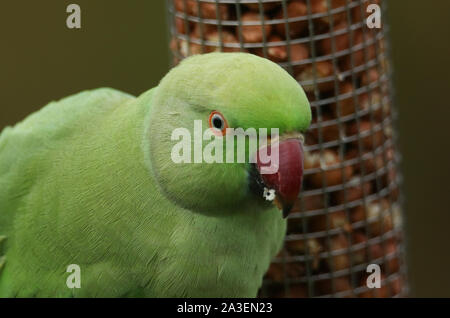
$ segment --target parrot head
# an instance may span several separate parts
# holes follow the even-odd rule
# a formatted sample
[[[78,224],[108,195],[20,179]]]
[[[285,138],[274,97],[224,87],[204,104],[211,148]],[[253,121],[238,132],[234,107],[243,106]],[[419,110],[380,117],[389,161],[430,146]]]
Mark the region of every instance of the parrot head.
[[[153,94],[146,135],[147,149],[149,166],[161,190],[170,200],[183,207],[199,213],[230,213],[235,207],[256,204],[270,208],[272,199],[285,215],[289,212],[300,191],[303,168],[302,134],[309,126],[311,119],[310,105],[302,88],[284,69],[269,60],[245,53],[211,53],[187,58],[164,77]],[[248,137],[244,146],[245,160],[239,160],[239,149],[238,132],[230,137],[231,129],[241,132],[256,131],[256,148]],[[278,153],[277,161],[269,163],[263,157]],[[261,142],[262,132],[266,132],[267,142]],[[213,161],[206,154],[211,154],[217,160]]]

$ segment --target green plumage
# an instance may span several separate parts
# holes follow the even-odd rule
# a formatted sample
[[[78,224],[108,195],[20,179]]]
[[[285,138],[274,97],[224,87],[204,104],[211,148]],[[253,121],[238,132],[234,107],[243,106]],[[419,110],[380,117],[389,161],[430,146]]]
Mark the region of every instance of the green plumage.
[[[170,157],[172,146],[171,133],[174,128],[183,127],[193,130],[193,119],[201,119],[206,129],[209,112],[220,109],[231,127],[280,128],[280,133],[306,130],[311,118],[309,105],[301,87],[281,68],[269,61],[247,54],[215,53],[189,58],[169,73],[157,87],[136,98],[112,89],[100,89],[83,92],[48,105],[12,128],[8,127],[0,134],[0,296],[5,297],[142,297],[255,297],[272,258],[281,247],[286,224],[277,208],[260,202],[248,192],[248,164],[174,164]],[[66,284],[67,268],[72,263],[81,267],[81,288],[69,289]]]

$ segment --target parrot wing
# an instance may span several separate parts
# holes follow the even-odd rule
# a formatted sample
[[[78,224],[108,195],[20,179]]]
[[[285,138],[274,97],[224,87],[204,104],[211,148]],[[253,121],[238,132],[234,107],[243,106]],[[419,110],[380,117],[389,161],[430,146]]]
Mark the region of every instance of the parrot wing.
[[[27,234],[24,220],[30,217],[32,213],[39,213],[44,205],[54,210],[51,217],[58,217],[55,207],[57,203],[57,193],[51,198],[43,196],[45,185],[42,181],[57,164],[61,157],[60,149],[83,131],[90,130],[89,126],[98,123],[92,118],[98,118],[112,111],[118,106],[136,98],[132,96],[109,88],[102,88],[80,93],[49,104],[13,127],[7,127],[0,133],[0,296],[2,292],[2,286],[6,286],[12,279],[10,272],[19,273],[6,269],[11,258],[18,257],[11,252]],[[45,219],[46,215],[41,215],[36,217]],[[22,259],[21,263],[27,263],[27,259]],[[31,259],[29,264],[36,264]],[[37,236],[33,239],[39,240]]]

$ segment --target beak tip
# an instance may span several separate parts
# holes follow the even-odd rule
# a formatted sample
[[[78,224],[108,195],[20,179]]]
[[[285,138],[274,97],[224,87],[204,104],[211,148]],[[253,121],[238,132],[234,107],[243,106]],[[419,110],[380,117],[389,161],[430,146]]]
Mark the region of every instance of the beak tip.
[[[289,203],[291,204],[284,204],[283,207],[282,211],[283,215],[283,219],[284,218],[286,219],[291,211],[293,207],[293,204]]]

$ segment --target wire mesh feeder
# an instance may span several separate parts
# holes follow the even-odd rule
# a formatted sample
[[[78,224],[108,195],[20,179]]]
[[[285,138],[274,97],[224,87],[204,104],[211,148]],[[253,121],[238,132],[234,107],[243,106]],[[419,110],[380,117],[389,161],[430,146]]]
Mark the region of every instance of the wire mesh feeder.
[[[171,38],[170,46],[174,65],[189,55],[217,51],[244,51],[268,58],[278,63],[299,81],[310,99],[313,115],[313,122],[306,136],[305,174],[303,190],[294,211],[288,219],[288,231],[284,248],[273,262],[266,276],[260,294],[263,297],[395,297],[407,295],[403,246],[399,186],[401,179],[396,167],[400,158],[395,149],[396,138],[392,123],[396,115],[391,106],[392,95],[386,38],[387,24],[380,29],[369,29],[366,24],[367,6],[372,3],[381,4],[384,17],[386,11],[381,1],[353,0],[168,0],[168,8]],[[379,264],[381,268],[381,289],[367,289],[367,269],[368,264]]]

